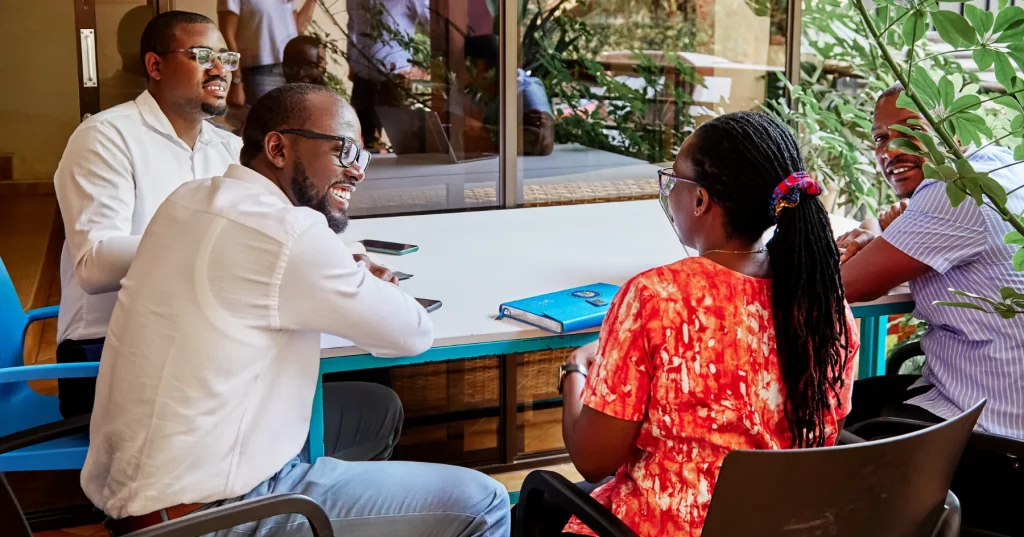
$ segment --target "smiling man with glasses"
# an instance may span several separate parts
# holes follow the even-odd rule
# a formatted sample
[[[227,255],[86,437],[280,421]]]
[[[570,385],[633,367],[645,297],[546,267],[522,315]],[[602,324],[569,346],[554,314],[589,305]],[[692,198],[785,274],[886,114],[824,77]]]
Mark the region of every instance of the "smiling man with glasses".
[[[434,327],[424,308],[396,285],[373,276],[337,235],[346,227],[349,196],[363,178],[369,158],[355,140],[361,128],[353,108],[327,87],[292,83],[269,91],[253,107],[245,124],[241,164],[230,166],[223,176],[184,184],[166,199],[147,229],[117,300],[102,361],[82,486],[89,498],[112,518],[107,524],[116,537],[206,508],[277,493],[294,492],[312,497],[325,509],[338,536],[418,536],[507,537],[509,530],[508,496],[503,486],[479,472],[463,468],[410,462],[385,462],[398,442],[404,417],[396,393],[377,384],[348,382],[323,385],[325,456],[312,463],[303,457],[318,374],[321,332],[343,337],[376,356],[414,356],[430,348]],[[216,537],[295,537],[309,535],[308,526],[300,515],[286,515],[216,533]]]
[[[147,77],[147,90],[133,100],[99,113],[82,122],[70,138],[54,178],[56,192],[67,235],[61,258],[62,295],[59,316],[57,362],[98,361],[121,280],[132,262],[142,234],[155,211],[173,190],[188,181],[219,175],[238,159],[241,139],[209,124],[206,119],[226,113],[226,94],[239,60],[238,54],[229,52],[214,22],[202,15],[172,10],[154,17],[145,27],[140,42],[141,62]],[[59,380],[61,412],[67,417],[90,412],[96,383],[92,379]]]

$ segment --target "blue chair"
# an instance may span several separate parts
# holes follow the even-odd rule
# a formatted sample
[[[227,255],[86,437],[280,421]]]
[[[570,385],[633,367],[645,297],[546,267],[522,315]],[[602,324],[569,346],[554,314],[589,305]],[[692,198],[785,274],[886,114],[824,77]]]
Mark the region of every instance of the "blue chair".
[[[40,395],[29,387],[28,381],[47,379],[93,377],[98,373],[98,363],[71,364],[23,365],[24,342],[25,332],[30,323],[57,316],[58,307],[52,306],[24,312],[5,265],[0,259],[0,438],[16,433],[30,435],[62,420],[57,397]],[[0,455],[0,472],[13,471],[58,470],[80,469],[84,464],[88,443],[88,434],[78,434]]]

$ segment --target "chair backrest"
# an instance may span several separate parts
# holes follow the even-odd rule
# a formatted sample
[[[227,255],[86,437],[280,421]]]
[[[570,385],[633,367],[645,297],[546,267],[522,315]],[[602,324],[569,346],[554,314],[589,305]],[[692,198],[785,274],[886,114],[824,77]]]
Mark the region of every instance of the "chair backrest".
[[[727,455],[720,472],[702,535],[708,537],[755,535],[760,537],[818,535],[843,536],[904,537],[930,536],[937,527],[958,460],[984,406],[984,401],[955,419],[904,436],[831,448],[766,451],[734,451]]]
[[[23,335],[27,322],[25,313],[11,279],[2,259],[0,259],[0,368],[4,368],[23,365]],[[4,387],[0,385],[0,391]]]

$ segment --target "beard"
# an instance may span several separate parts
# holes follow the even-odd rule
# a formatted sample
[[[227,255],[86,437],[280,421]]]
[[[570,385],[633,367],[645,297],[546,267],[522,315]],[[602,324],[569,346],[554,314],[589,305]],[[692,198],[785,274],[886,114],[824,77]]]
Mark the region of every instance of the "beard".
[[[338,234],[344,232],[347,227],[349,219],[345,212],[337,212],[332,209],[328,198],[329,194],[327,190],[317,198],[310,177],[306,174],[302,160],[296,159],[292,171],[291,189],[293,197],[297,205],[307,207],[317,211],[324,215],[331,230]]]
[[[201,102],[200,108],[203,113],[211,117],[221,117],[226,115],[228,111],[228,107],[226,103],[219,105],[212,104],[205,102]]]

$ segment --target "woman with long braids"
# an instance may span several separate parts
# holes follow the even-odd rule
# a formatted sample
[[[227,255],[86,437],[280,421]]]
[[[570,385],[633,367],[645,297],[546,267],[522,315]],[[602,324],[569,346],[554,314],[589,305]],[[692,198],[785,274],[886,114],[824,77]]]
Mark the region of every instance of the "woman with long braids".
[[[722,116],[706,123],[685,141],[672,168],[660,172],[661,202],[681,242],[700,254],[641,274],[629,281],[614,299],[597,344],[578,350],[563,368],[563,437],[575,466],[588,481],[599,482],[615,471],[615,476],[592,494],[641,536],[699,536],[724,456],[734,449],[780,449],[833,445],[849,410],[853,372],[852,356],[860,346],[841,283],[838,252],[826,211],[818,199],[822,187],[807,175],[797,144],[785,127],[765,115],[743,112]],[[594,535],[580,520],[551,518],[555,532]],[[761,239],[772,225],[777,226],[767,245]]]

